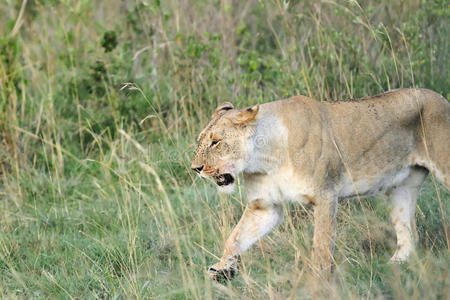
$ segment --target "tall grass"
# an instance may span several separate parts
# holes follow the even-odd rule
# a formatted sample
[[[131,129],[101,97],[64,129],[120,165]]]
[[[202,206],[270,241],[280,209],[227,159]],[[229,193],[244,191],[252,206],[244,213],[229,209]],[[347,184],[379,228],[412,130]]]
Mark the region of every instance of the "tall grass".
[[[301,93],[319,100],[351,98],[374,94],[393,88],[416,86],[430,88],[448,97],[450,93],[448,67],[449,6],[443,1],[286,1],[126,1],[4,1],[0,3],[0,195],[0,294],[2,298],[270,298],[310,298],[308,287],[311,280],[305,270],[310,261],[312,228],[311,208],[290,204],[285,205],[286,221],[244,256],[242,271],[238,278],[222,286],[206,278],[205,267],[216,261],[224,240],[237,222],[245,204],[243,185],[232,197],[218,195],[213,184],[199,180],[188,170],[197,135],[218,103],[231,100],[237,106],[261,103]],[[416,213],[420,239],[417,253],[409,264],[397,266],[386,263],[395,248],[395,235],[388,219],[388,200],[379,197],[340,203],[336,256],[336,269],[330,283],[323,283],[325,293],[337,298],[449,298],[449,260],[442,219],[449,216],[449,192],[438,186],[443,206],[440,212],[435,186],[428,180],[420,196]]]

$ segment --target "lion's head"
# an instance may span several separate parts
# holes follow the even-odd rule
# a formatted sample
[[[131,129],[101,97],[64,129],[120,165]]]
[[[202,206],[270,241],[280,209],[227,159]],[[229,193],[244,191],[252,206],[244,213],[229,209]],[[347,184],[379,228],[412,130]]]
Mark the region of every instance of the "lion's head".
[[[218,106],[211,118],[211,120],[204,130],[198,135],[198,147],[191,166],[193,170],[203,177],[209,176],[213,178],[222,192],[232,192],[234,188],[235,177],[244,170],[249,154],[248,140],[254,131],[254,121],[258,113],[259,105],[240,110],[235,109],[231,103],[226,102]]]

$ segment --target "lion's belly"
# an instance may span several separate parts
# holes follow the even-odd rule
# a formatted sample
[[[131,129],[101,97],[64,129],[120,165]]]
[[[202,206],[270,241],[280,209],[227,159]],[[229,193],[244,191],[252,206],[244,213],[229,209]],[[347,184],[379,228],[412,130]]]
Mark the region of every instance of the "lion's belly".
[[[361,195],[378,193],[383,192],[401,183],[409,176],[411,171],[410,167],[406,167],[399,170],[393,170],[385,172],[371,176],[355,176],[355,178],[351,178],[350,176],[346,175],[338,187],[339,194],[337,195],[341,198],[350,197]]]
[[[280,171],[276,173],[258,176],[253,175],[246,178],[247,191],[248,201],[259,199],[264,199],[269,202],[280,203],[284,201],[290,201],[302,203],[314,203],[316,198],[323,190],[311,178],[305,177],[301,177],[293,171],[288,170]],[[344,174],[342,181],[332,188],[339,198],[343,198],[384,192],[401,183],[411,174],[411,167],[404,167],[393,170],[390,170],[371,175],[354,173],[354,178]]]

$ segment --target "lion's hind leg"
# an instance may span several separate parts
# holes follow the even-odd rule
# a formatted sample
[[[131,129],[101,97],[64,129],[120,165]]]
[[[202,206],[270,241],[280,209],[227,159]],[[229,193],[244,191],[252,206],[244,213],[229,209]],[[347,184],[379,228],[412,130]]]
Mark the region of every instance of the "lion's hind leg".
[[[427,168],[434,177],[440,181],[450,192],[450,140],[449,136],[450,130],[450,102],[439,94],[429,91],[423,91],[428,94],[427,99],[424,105],[424,110],[422,115],[421,115],[423,122],[419,124],[418,135],[422,137],[418,145],[418,159],[416,163]]]
[[[416,202],[419,195],[420,189],[428,173],[426,169],[419,167],[413,167],[410,174],[402,183],[402,184],[393,188],[390,193],[392,201],[391,219],[396,232],[397,240],[397,248],[390,262],[404,262],[409,258],[414,250],[416,237],[417,234],[415,226],[415,214]]]

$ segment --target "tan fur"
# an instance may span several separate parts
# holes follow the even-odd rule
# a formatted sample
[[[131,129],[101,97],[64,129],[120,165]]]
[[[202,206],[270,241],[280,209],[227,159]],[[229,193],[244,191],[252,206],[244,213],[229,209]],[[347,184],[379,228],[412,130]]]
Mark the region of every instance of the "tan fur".
[[[239,173],[243,173],[247,189],[247,206],[241,219],[225,244],[224,254],[220,262],[210,268],[209,273],[212,278],[229,277],[236,273],[240,254],[274,228],[283,219],[281,205],[284,200],[312,203],[315,209],[314,218],[313,263],[318,274],[330,274],[335,232],[337,204],[339,198],[384,192],[392,196],[393,209],[391,215],[397,235],[397,250],[392,258],[394,262],[407,260],[414,248],[415,204],[422,184],[429,171],[448,188],[450,188],[450,103],[437,93],[424,89],[399,89],[378,96],[340,102],[320,102],[301,96],[236,110],[229,102],[219,106],[205,130],[200,134],[198,150],[191,166],[203,176],[218,176],[229,173],[234,179]],[[219,189],[228,192],[233,190],[234,182]],[[219,183],[224,177],[216,177]]]

